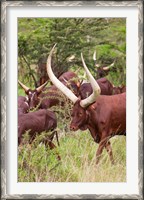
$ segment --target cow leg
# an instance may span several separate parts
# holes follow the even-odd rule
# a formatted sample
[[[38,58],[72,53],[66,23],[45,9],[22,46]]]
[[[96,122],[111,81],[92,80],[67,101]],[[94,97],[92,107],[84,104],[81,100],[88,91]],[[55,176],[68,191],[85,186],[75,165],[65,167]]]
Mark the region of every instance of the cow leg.
[[[107,143],[109,138],[107,136],[107,132],[105,131],[103,131],[101,135],[101,139],[99,145],[99,146],[96,153],[96,165],[99,163],[100,157],[102,153],[103,149],[106,145],[106,143]]]
[[[102,153],[104,147],[105,147],[107,140],[107,138],[106,138],[102,140],[99,145],[98,149],[96,153],[96,165],[99,163],[100,157]]]
[[[51,150],[55,148],[56,148],[55,144],[49,140],[48,143],[49,146]]]
[[[59,141],[58,135],[57,131],[53,131],[51,135],[49,135],[49,139],[48,140],[52,141],[54,137],[54,135],[56,135],[56,139],[58,144],[58,146],[60,146]]]
[[[56,133],[56,131],[53,131],[51,135],[49,135],[49,140],[51,140],[52,141],[54,137],[54,136]]]
[[[53,142],[49,140],[48,143],[49,146],[51,150],[57,147],[55,145]],[[60,160],[61,160],[61,158],[57,152],[56,151],[57,156],[57,159]]]
[[[111,163],[114,164],[114,162],[112,150],[111,146],[110,141],[108,141],[105,146],[106,149],[109,155]]]
[[[60,145],[58,135],[57,130],[56,133],[56,137],[58,145],[59,147]]]
[[[52,141],[54,137],[54,135],[56,135],[56,139],[57,139],[58,146],[60,146],[59,142],[58,135],[57,131],[53,131],[51,135],[49,135],[49,140],[51,140]]]

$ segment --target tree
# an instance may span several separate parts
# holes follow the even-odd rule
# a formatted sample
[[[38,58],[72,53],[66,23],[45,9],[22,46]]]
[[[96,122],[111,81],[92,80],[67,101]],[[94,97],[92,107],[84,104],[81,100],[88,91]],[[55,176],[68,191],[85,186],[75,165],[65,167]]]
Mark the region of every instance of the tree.
[[[31,68],[32,65],[37,65],[38,61],[40,66],[41,64],[40,60],[44,61],[41,63],[46,63],[46,59],[50,50],[55,43],[57,43],[56,53],[53,58],[53,63],[52,63],[54,72],[58,76],[71,68],[75,69],[82,65],[81,62],[80,53],[83,52],[84,57],[89,66],[93,73],[95,73],[94,61],[92,60],[93,52],[97,49],[97,63],[102,64],[108,65],[115,61],[115,71],[111,73],[109,78],[114,80],[116,84],[125,83],[125,77],[126,47],[126,20],[123,18],[20,18],[18,22],[18,39],[19,65],[25,68],[24,73],[24,78],[29,77],[30,74],[34,74],[38,79],[37,70]],[[18,76],[21,76],[20,72]]]

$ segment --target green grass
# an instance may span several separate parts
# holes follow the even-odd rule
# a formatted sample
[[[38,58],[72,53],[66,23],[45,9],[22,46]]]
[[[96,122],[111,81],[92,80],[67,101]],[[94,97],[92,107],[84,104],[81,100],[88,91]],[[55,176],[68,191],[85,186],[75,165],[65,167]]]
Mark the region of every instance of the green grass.
[[[124,136],[116,136],[111,139],[111,141],[115,162],[112,166],[107,153],[104,149],[99,165],[97,167],[95,163],[96,159],[95,156],[98,144],[94,143],[89,131],[83,131],[72,132],[68,130],[67,132],[63,133],[59,130],[60,144],[55,150],[51,150],[43,144],[39,142],[39,135],[36,139],[31,145],[27,143],[19,146],[18,169],[18,181],[21,182],[126,182],[126,141]],[[61,157],[61,161],[58,161],[56,155],[57,151]],[[54,143],[57,145],[55,140]]]

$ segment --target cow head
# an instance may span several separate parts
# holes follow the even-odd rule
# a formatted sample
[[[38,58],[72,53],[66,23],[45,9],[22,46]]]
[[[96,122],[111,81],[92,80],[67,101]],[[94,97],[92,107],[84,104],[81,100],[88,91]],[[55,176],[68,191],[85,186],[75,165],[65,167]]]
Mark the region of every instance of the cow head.
[[[61,83],[53,73],[51,66],[51,60],[52,54],[54,50],[54,46],[51,51],[47,60],[47,72],[49,77],[54,85],[65,95],[74,103],[74,107],[72,113],[72,119],[71,128],[72,130],[76,130],[82,126],[86,119],[86,115],[85,115],[87,107],[91,104],[95,102],[101,91],[99,86],[97,82],[92,75],[88,69],[84,61],[82,53],[81,56],[82,62],[87,75],[91,84],[93,91],[91,95],[84,99],[80,99],[69,89],[62,83]]]
[[[77,72],[79,71],[79,67],[78,70],[77,70],[74,72],[71,71],[65,72],[58,78],[63,84],[67,87],[77,96],[78,96],[78,90],[80,86],[80,82],[78,77],[77,76]]]
[[[113,62],[111,65],[107,66],[96,66],[96,68],[97,78],[101,78],[107,76],[108,75],[111,68],[114,64]]]
[[[73,131],[77,131],[78,129],[85,130],[87,129],[87,123],[88,117],[87,110],[84,108],[80,106],[80,101],[82,100],[78,99],[74,105],[74,106],[71,113],[72,121],[71,119],[70,129]]]
[[[97,61],[96,56],[96,50],[93,55],[93,59],[95,64],[97,77],[96,76],[97,79],[100,78],[107,76],[110,70],[114,65],[114,62],[111,64],[107,66],[100,66],[100,64],[97,64],[96,59]]]
[[[27,100],[29,107],[29,109],[32,109],[36,107],[40,101],[39,96],[42,91],[47,84],[49,82],[46,82],[42,85],[37,88],[36,88],[33,90],[28,87],[19,81],[18,80],[19,85],[23,88],[27,96]]]

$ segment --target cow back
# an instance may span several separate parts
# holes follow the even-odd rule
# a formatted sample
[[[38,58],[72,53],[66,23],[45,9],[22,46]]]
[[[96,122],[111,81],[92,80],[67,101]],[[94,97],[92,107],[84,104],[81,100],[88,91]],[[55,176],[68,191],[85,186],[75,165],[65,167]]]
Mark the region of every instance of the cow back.
[[[22,114],[18,116],[18,133],[19,141],[21,141],[21,138],[23,134],[28,130],[31,137],[32,138],[34,138],[36,134],[36,133],[40,133],[44,131],[54,130],[52,129],[56,128],[57,124],[56,118],[55,114],[51,111],[49,111],[45,109],[40,109],[40,110],[33,112],[28,113],[26,114]]]
[[[97,80],[97,82],[99,85],[101,89],[101,95],[112,95],[113,93],[113,86],[109,80],[105,78],[101,78]]]
[[[102,95],[98,97],[97,101],[93,104],[87,109],[90,117],[90,120],[91,124],[95,124],[97,128],[98,132],[103,132],[101,131],[106,130],[110,136],[112,134],[116,135],[119,134],[124,134],[126,130],[126,93],[123,93],[121,94],[109,96]]]
[[[101,91],[101,95],[112,95],[113,93],[113,86],[110,81],[105,78],[101,78],[97,80],[97,82],[100,87]],[[83,99],[84,99],[91,95],[93,91],[92,88],[91,84],[89,83],[84,83],[80,86],[79,90],[79,94],[82,100]]]
[[[44,109],[51,108],[49,107],[55,106],[61,104],[62,104],[62,99],[61,92],[55,87],[57,86],[52,85],[54,86],[51,86],[47,88],[45,88],[41,94],[39,96],[40,102],[41,100],[39,108]]]

